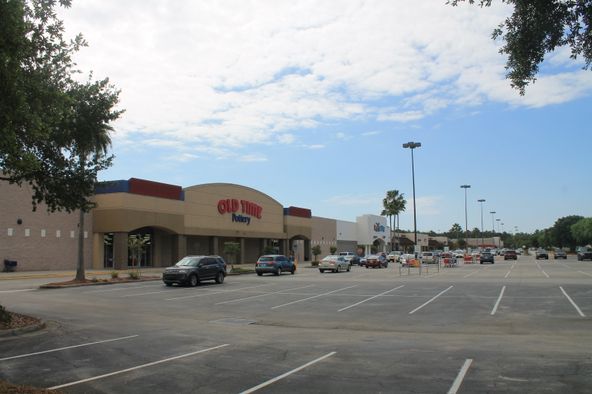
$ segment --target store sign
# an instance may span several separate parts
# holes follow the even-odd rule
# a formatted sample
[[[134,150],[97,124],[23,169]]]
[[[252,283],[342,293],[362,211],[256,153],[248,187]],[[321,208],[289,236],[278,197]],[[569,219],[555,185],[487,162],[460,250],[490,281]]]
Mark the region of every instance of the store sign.
[[[385,226],[380,224],[381,223],[375,223],[374,226],[374,231],[377,232],[385,232]]]
[[[228,213],[231,214],[232,222],[243,223],[250,224],[252,217],[259,219],[262,219],[262,207],[255,203],[246,200],[230,199],[222,199],[218,201],[217,209],[220,214],[224,214]]]

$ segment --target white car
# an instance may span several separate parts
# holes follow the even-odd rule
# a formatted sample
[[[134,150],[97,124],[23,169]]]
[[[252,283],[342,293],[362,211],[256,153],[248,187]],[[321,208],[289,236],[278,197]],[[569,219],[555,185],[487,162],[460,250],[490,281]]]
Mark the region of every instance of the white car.
[[[394,263],[395,262],[399,262],[402,252],[400,251],[391,251],[387,256],[387,260]]]
[[[326,271],[338,272],[341,271],[350,271],[350,264],[346,260],[344,256],[334,255],[330,255],[323,258],[319,263],[318,267],[320,272],[323,273]]]

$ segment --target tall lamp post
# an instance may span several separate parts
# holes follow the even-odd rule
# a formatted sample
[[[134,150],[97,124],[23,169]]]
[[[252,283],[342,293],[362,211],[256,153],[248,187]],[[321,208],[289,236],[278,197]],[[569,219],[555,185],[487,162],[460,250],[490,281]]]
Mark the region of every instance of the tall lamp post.
[[[500,224],[501,220],[500,218],[496,218],[497,224],[497,233],[499,233],[500,234],[499,238],[498,247],[501,247],[502,233],[501,235],[500,229]]]
[[[467,254],[468,252],[468,224],[467,205],[467,189],[471,187],[470,185],[467,184],[459,186],[464,189],[465,195],[465,250]]]
[[[402,144],[402,147],[411,149],[412,167],[412,173],[413,195],[413,204],[414,226],[414,253],[417,258],[417,237],[416,214],[416,207],[415,192],[414,169],[414,157],[413,152],[415,148],[421,147],[421,143],[417,142],[410,142]]]
[[[483,234],[483,202],[487,201],[484,199],[479,199],[478,202],[480,203],[481,207],[481,238],[482,244],[481,242],[481,246],[482,248],[484,243]]]
[[[494,216],[496,213],[496,211],[490,211],[490,213],[492,216],[492,231],[495,235],[495,227]]]

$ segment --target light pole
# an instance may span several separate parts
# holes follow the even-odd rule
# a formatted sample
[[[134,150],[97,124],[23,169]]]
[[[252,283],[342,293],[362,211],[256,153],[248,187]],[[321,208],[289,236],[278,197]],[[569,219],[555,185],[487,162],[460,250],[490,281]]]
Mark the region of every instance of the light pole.
[[[414,157],[413,152],[415,148],[421,147],[421,143],[417,142],[410,142],[402,144],[402,147],[411,149],[412,167],[412,173],[413,195],[413,203],[414,225],[414,253],[417,258],[417,236],[416,213],[416,207],[415,192],[414,169]]]
[[[495,235],[495,227],[494,216],[496,213],[496,211],[490,211],[490,213],[492,216],[492,231]]]
[[[500,223],[501,219],[499,218],[494,219],[498,222],[497,225],[497,233],[500,233]]]
[[[481,242],[481,246],[482,248],[484,243],[483,236],[483,202],[487,201],[484,199],[479,199],[478,202],[480,203],[481,207],[481,238],[482,244]]]
[[[464,189],[465,193],[465,250],[467,254],[468,252],[468,224],[467,205],[467,189],[471,187],[470,185],[467,184],[459,186]]]

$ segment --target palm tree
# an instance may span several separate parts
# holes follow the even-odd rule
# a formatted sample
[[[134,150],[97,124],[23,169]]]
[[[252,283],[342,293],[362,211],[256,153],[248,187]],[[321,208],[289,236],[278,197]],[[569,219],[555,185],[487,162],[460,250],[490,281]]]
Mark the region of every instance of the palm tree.
[[[397,190],[392,190],[387,192],[386,196],[383,200],[383,206],[384,208],[381,214],[382,216],[386,216],[389,218],[390,228],[393,229],[393,225],[392,220],[394,216],[397,224],[396,226],[398,230],[398,226],[399,214],[405,210],[406,202],[404,195]],[[393,239],[391,239],[391,244],[393,243]]]
[[[88,81],[84,84],[73,83],[69,91],[69,96],[71,100],[71,112],[66,124],[70,132],[72,156],[78,159],[78,168],[81,173],[88,171],[88,166],[94,167],[98,163],[102,163],[101,168],[109,167],[113,157],[106,155],[111,144],[110,132],[114,129],[108,124],[117,119],[123,111],[114,111],[113,107],[117,104],[119,91],[114,91],[107,79],[101,81],[93,82]],[[84,260],[84,215],[91,210],[95,205],[87,199],[79,202],[80,213],[79,222],[78,255],[76,280],[85,281]],[[96,172],[93,179],[96,183]]]

